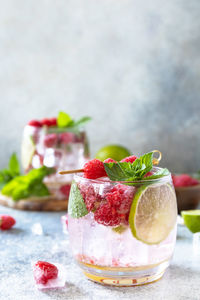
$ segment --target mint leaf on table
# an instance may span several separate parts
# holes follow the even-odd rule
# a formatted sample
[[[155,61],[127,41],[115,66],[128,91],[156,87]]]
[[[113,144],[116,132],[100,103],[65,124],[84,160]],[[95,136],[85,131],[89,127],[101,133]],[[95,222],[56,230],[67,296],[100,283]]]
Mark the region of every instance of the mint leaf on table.
[[[57,121],[58,127],[62,128],[64,127],[68,127],[68,126],[73,124],[73,121],[69,115],[70,114],[68,114],[64,112],[59,112],[57,119]]]
[[[10,173],[14,176],[18,176],[20,173],[20,165],[16,155],[16,153],[13,153],[10,158],[9,163],[9,167]]]
[[[13,153],[10,158],[8,166],[8,168],[6,168],[0,171],[0,189],[2,189],[5,184],[6,184],[14,178],[20,175],[20,167],[19,162],[17,158],[16,153]]]
[[[161,169],[152,175],[147,177],[144,177],[148,172],[152,170],[153,166],[153,152],[149,152],[141,156],[132,163],[128,162],[108,163],[104,163],[105,170],[109,178],[113,181],[130,181],[145,180],[149,180],[159,178],[169,174],[169,171],[166,169]]]
[[[33,196],[46,196],[50,194],[47,187],[46,186],[43,182],[44,177],[49,175],[55,172],[56,171],[52,168],[48,168],[44,166],[43,167],[36,169],[32,169],[28,174],[24,175],[18,176],[13,179],[4,186],[1,192],[2,194],[10,197],[15,201]]]
[[[69,199],[68,210],[68,214],[73,218],[79,218],[84,216],[88,214],[88,211],[84,202],[83,198],[77,185],[75,181],[73,181],[71,187]]]

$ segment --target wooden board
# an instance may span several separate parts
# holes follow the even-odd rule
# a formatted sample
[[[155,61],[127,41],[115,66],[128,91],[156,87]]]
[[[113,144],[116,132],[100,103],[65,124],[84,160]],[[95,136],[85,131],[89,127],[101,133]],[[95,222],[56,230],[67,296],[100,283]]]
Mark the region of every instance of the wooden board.
[[[36,197],[31,197],[26,199],[22,199],[16,202],[12,200],[12,198],[5,196],[0,193],[0,204],[9,207],[16,209],[22,210],[37,211],[65,211],[67,210],[68,200],[66,199],[58,199],[54,196]]]

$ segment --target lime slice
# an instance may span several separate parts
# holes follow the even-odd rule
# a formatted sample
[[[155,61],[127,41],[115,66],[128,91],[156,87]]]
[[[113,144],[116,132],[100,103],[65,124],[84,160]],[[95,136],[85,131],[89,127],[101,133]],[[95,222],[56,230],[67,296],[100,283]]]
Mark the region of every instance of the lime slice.
[[[192,233],[200,232],[200,210],[189,210],[187,211],[182,211],[181,214],[184,220],[184,222],[185,224]]]
[[[25,169],[23,170],[27,170],[29,166],[31,163],[33,156],[35,152],[36,147],[31,137],[31,136],[28,138],[24,138],[22,144],[22,148],[21,155],[22,167]]]
[[[131,155],[130,151],[124,147],[120,145],[107,145],[99,150],[96,155],[95,158],[99,159],[99,160],[103,161],[108,158],[111,158],[117,161],[119,161],[124,158]]]
[[[129,223],[133,236],[137,239],[147,244],[157,244],[161,242],[166,239],[170,232],[173,228],[176,222],[177,216],[177,209],[176,198],[175,193],[172,187],[168,184],[161,185],[146,185],[139,188],[136,193],[133,199],[129,216]]]

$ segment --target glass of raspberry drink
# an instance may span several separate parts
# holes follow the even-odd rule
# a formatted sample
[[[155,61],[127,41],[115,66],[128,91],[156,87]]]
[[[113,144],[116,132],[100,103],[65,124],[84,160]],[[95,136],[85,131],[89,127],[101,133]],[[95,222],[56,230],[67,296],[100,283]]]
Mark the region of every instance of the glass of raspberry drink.
[[[25,127],[23,132],[22,149],[22,165],[26,173],[33,168],[38,168],[42,166],[53,168],[58,171],[64,168],[69,169],[81,168],[89,158],[89,153],[88,142],[86,133],[81,129],[84,122],[80,122],[82,119],[76,122],[70,119],[70,124],[64,123],[63,126],[59,126],[59,119],[61,114],[62,122],[65,116],[69,122],[69,116],[65,113],[59,113],[58,118],[44,119],[40,121],[34,120],[30,121]],[[59,176],[55,173],[45,178],[45,183],[53,196],[59,199],[63,199],[68,198],[72,179],[72,175],[67,175],[68,182],[66,182],[66,178]]]
[[[138,158],[134,156],[129,157],[118,163],[110,159],[103,163],[95,159],[85,164],[84,173],[80,175],[75,174],[70,193],[68,209],[68,230],[72,252],[77,262],[89,279],[104,284],[120,286],[129,286],[149,283],[161,278],[164,272],[169,265],[174,249],[176,238],[176,227],[177,209],[176,198],[169,170],[153,166],[153,153],[150,152]]]

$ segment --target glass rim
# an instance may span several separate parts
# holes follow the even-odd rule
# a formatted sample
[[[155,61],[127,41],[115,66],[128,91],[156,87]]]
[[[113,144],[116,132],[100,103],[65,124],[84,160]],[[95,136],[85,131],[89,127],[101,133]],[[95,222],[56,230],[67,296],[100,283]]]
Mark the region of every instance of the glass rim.
[[[117,183],[124,184],[128,185],[128,182],[130,185],[130,183],[134,185],[145,184],[156,183],[170,181],[171,179],[171,174],[170,171],[168,175],[165,175],[160,178],[150,179],[146,179],[131,181],[113,181],[106,177],[96,178],[98,179],[92,179],[86,178],[81,175],[84,173],[76,173],[74,174],[74,178],[80,179],[87,182],[87,181],[92,183],[99,184],[107,184],[105,183],[115,184]],[[163,169],[163,168],[154,166],[152,169],[153,170],[158,170],[156,171]]]

